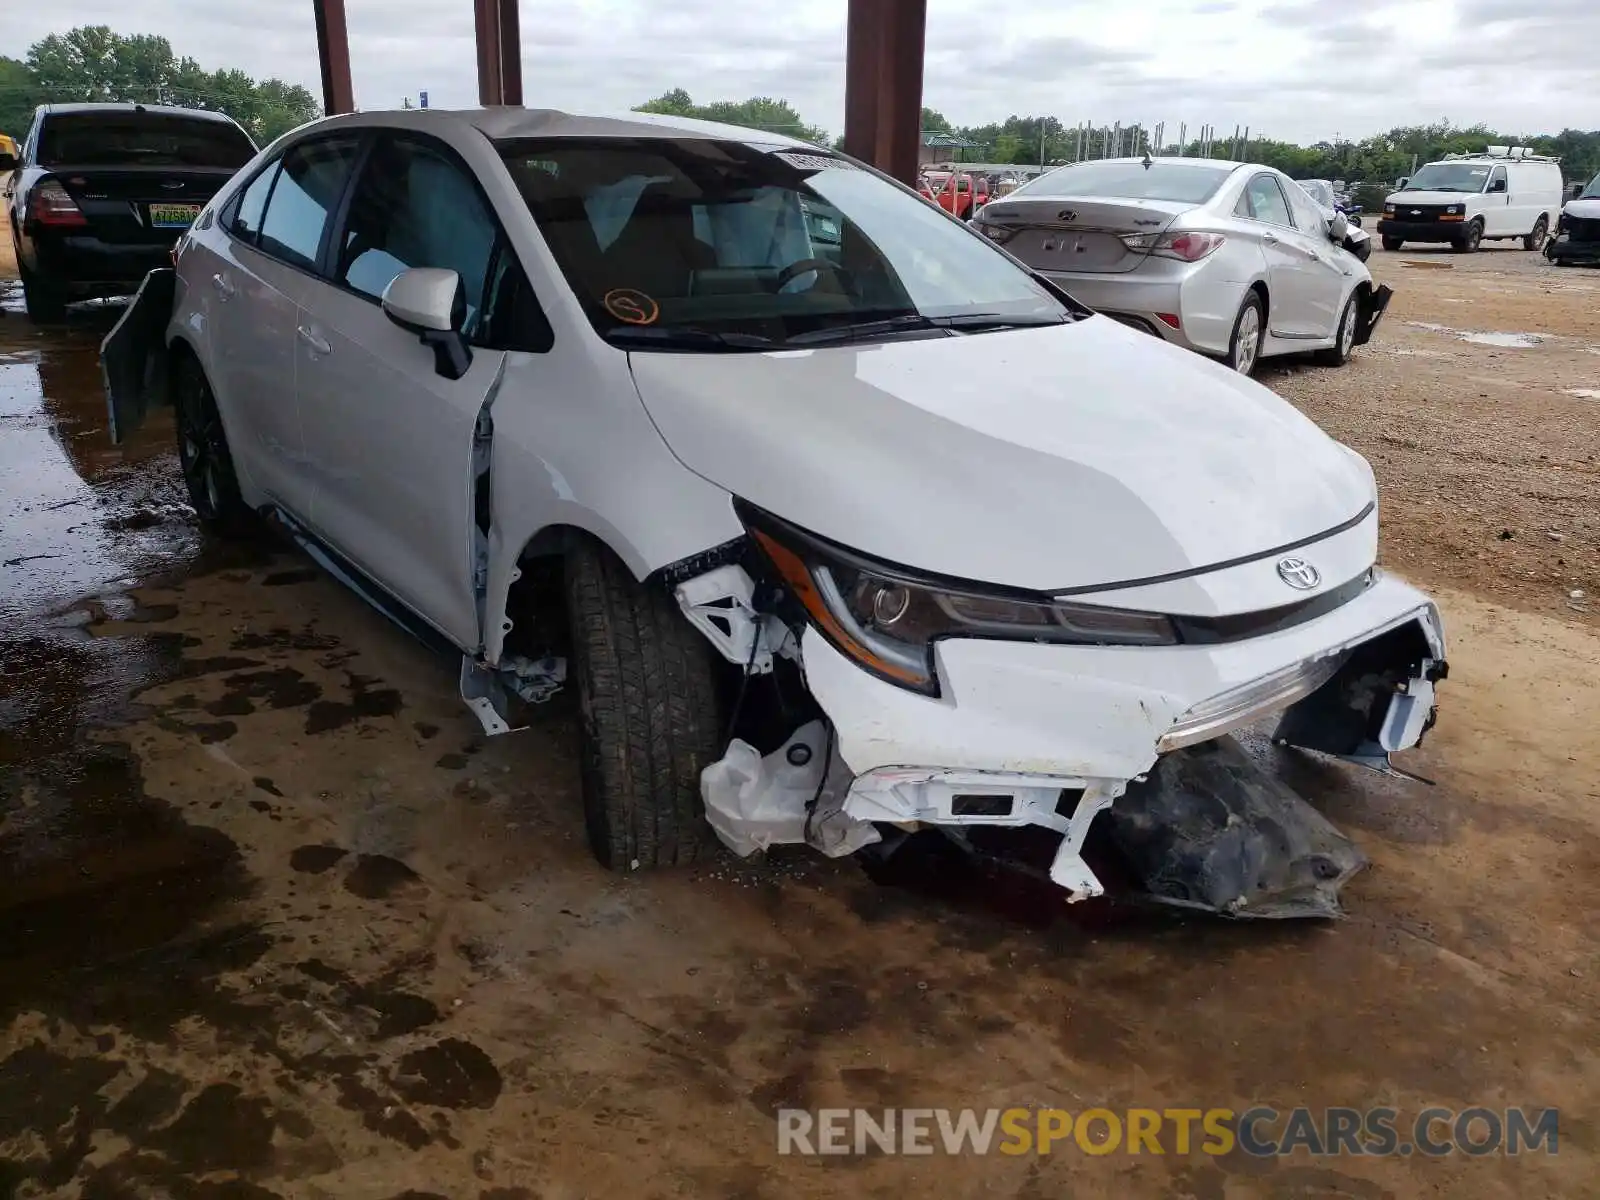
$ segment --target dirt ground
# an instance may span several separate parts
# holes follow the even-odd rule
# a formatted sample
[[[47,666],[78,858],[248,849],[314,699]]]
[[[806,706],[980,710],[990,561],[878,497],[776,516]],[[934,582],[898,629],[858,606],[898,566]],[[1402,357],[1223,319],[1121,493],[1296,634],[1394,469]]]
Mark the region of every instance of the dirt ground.
[[[658,874],[606,875],[583,844],[571,705],[558,699],[527,732],[485,741],[456,697],[455,674],[289,550],[205,541],[182,502],[166,419],[118,449],[107,442],[94,348],[115,314],[91,308],[48,334],[28,324],[14,286],[0,284],[0,1028],[0,1197],[389,1198],[966,1196],[1262,1198],[1595,1196],[1600,1172],[1600,932],[1600,647],[1592,604],[1600,556],[1600,401],[1562,392],[1600,385],[1599,274],[1564,273],[1519,252],[1448,256],[1376,255],[1375,272],[1401,290],[1377,343],[1346,370],[1269,366],[1263,378],[1373,460],[1383,489],[1386,563],[1439,593],[1453,643],[1439,726],[1405,764],[1435,786],[1383,779],[1293,753],[1280,756],[1285,777],[1364,847],[1374,864],[1345,891],[1349,919],[1335,924],[1235,924],[1154,912],[1126,898],[1067,908],[1057,894],[945,864],[890,884],[806,854]],[[785,1106],[1246,1108],[1559,1106],[1560,1153],[1476,1158],[1144,1155],[780,1158],[773,1113]],[[1410,322],[1549,338],[1524,351],[1479,346]]]

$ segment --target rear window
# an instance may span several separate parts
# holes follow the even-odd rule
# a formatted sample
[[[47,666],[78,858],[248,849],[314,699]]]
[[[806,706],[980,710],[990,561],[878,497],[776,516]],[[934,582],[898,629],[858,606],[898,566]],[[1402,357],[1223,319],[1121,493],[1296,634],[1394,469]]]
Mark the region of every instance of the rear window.
[[[1013,192],[1012,196],[1089,196],[1158,200],[1199,204],[1211,198],[1231,173],[1232,169],[1200,164],[1156,162],[1147,167],[1138,161],[1123,162],[1088,162],[1066,166],[1050,172]]]
[[[186,166],[236,169],[252,159],[257,150],[247,135],[231,122],[146,112],[87,112],[47,115],[40,132],[37,159],[40,166]]]

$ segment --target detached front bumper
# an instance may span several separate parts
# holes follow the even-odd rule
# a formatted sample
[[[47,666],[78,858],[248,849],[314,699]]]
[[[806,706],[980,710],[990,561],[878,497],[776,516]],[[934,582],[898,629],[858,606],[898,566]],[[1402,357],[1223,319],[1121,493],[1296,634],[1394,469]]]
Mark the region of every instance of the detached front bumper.
[[[1064,834],[1051,877],[1079,898],[1101,894],[1101,886],[1079,855],[1090,822],[1169,752],[1216,738],[1287,709],[1281,733],[1291,742],[1376,766],[1386,766],[1388,753],[1415,745],[1434,719],[1432,681],[1443,676],[1445,648],[1439,612],[1425,595],[1398,579],[1382,575],[1363,595],[1316,619],[1272,634],[1232,643],[1162,647],[1082,647],[965,639],[940,642],[937,653],[942,695],[934,698],[907,691],[867,674],[811,629],[803,636],[801,650],[808,687],[835,727],[839,756],[855,777],[843,806],[849,817],[878,822],[948,825],[1041,825]]]
[[[1591,265],[1600,264],[1600,241],[1575,241],[1567,234],[1559,234],[1546,245],[1546,255],[1552,262]]]

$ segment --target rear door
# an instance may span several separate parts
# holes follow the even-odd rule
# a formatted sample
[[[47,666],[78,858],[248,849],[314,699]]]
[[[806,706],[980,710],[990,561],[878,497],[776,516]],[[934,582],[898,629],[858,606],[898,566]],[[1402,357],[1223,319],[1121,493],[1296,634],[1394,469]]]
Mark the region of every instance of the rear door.
[[[414,133],[384,132],[373,146],[349,200],[348,213],[327,258],[328,279],[307,299],[295,349],[298,400],[306,437],[308,465],[316,483],[311,522],[320,536],[465,650],[481,644],[473,575],[475,510],[474,433],[506,357],[492,329],[497,301],[522,274],[490,207],[466,164],[443,143]],[[392,279],[406,268],[427,266],[456,270],[468,300],[464,333],[473,348],[471,366],[455,381],[436,373],[434,352],[385,316],[379,298]]]
[[[1323,272],[1293,222],[1289,198],[1275,175],[1262,171],[1249,179],[1234,215],[1253,222],[1267,263],[1269,294],[1268,329],[1275,337],[1308,339],[1325,336],[1324,323],[1319,317],[1317,299]]]
[[[301,322],[301,306],[328,233],[331,215],[348,183],[360,145],[359,134],[338,134],[299,141],[256,176],[222,214],[228,233],[190,284],[203,290],[209,326],[212,380],[234,455],[262,490],[301,520],[309,519],[312,491],[296,398],[296,348]]]
[[[86,220],[85,232],[103,242],[120,246],[169,245],[191,224],[201,208],[257,151],[241,128],[229,121],[148,111],[105,111],[49,113],[42,124],[36,154],[38,164],[59,180]]]

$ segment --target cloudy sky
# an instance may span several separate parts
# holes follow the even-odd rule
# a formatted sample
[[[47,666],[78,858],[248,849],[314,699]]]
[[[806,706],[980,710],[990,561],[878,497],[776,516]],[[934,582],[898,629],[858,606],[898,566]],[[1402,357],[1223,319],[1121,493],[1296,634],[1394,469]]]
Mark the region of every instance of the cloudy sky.
[[[1251,126],[1253,133],[1305,142],[1443,119],[1529,132],[1600,125],[1600,0],[1141,0],[1135,12],[1111,0],[929,0],[925,101],[959,124],[980,124],[1015,114],[1054,113],[1067,123],[1154,122]],[[680,85],[702,102],[767,94],[790,99],[806,119],[837,133],[843,124],[844,0],[521,0],[526,103],[593,110],[624,108]],[[158,32],[205,67],[230,66],[300,82],[320,92],[310,0],[14,0],[0,14],[0,46],[15,54],[45,33],[100,22],[122,32]],[[390,107],[425,89],[436,107],[476,103],[472,0],[347,0],[357,103],[364,108]]]

